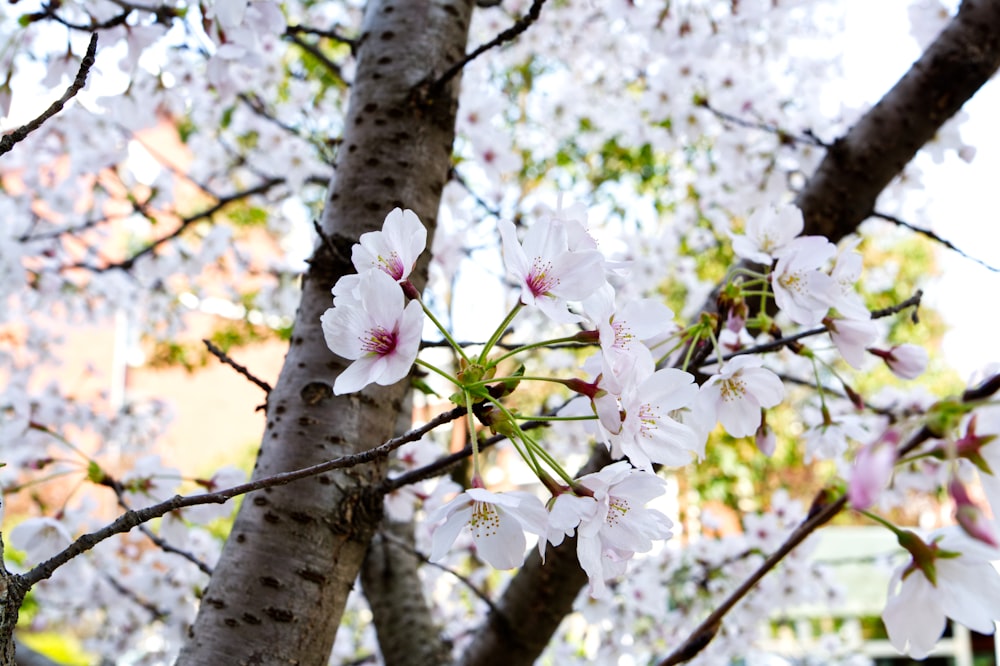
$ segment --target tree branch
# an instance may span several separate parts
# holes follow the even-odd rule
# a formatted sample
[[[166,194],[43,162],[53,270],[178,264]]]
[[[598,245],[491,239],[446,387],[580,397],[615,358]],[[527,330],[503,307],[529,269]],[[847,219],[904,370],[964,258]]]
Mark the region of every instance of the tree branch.
[[[934,137],[944,123],[993,76],[1000,64],[1000,3],[995,0],[963,0],[957,14],[897,84],[842,137],[835,141],[818,168],[796,200],[805,218],[805,233],[822,235],[835,242],[855,230],[859,223],[872,214],[877,197],[923,146]]]
[[[368,463],[382,458],[407,443],[418,440],[428,432],[465,414],[465,408],[457,407],[451,411],[441,414],[422,426],[414,429],[401,436],[393,438],[376,447],[356,454],[342,456],[313,466],[260,478],[256,480],[218,491],[185,496],[177,495],[170,499],[142,509],[127,511],[110,524],[94,532],[82,535],[61,552],[23,574],[13,576],[26,590],[35,584],[52,576],[56,569],[114,535],[127,532],[140,525],[173,511],[192,506],[214,503],[221,504],[234,497],[258,490],[280,486],[336,469],[341,469]]]
[[[9,152],[15,144],[21,141],[64,108],[65,104],[72,98],[85,86],[88,74],[95,62],[96,50],[98,38],[97,32],[93,32],[85,55],[82,60],[75,79],[59,99],[52,103],[43,113],[27,124],[0,138],[0,155]]]
[[[538,19],[545,0],[534,0],[527,13],[507,29],[498,34],[495,38],[477,48],[446,70],[431,86],[431,90],[441,90],[448,82],[462,71],[466,65],[487,51],[514,39],[526,30]]]
[[[722,120],[746,128],[759,130],[776,135],[782,144],[799,143],[820,147],[827,148],[830,145],[818,138],[815,134],[808,130],[799,135],[773,124],[754,120],[749,120],[720,110],[713,107],[708,98],[698,100],[700,106],[706,109]]]
[[[266,382],[258,378],[254,375],[244,366],[236,362],[224,352],[207,339],[201,340],[206,346],[209,352],[216,356],[220,361],[234,369],[238,373],[263,390],[266,394],[270,394],[272,387]]]
[[[968,254],[946,239],[940,236],[931,230],[916,226],[890,214],[874,211],[871,216],[887,221],[925,236],[949,249],[963,257],[981,265],[985,268],[993,272],[1000,272],[1000,268],[993,266],[982,260]]]
[[[81,268],[98,272],[105,272],[117,269],[125,271],[130,270],[139,259],[154,252],[158,247],[178,237],[191,225],[202,220],[209,219],[229,204],[259,194],[266,193],[272,188],[284,182],[283,178],[270,178],[252,188],[221,197],[217,197],[216,203],[205,210],[182,219],[178,227],[171,232],[152,241],[129,257],[119,262],[114,262],[101,266],[96,266],[83,262],[66,265],[62,269]],[[149,215],[142,204],[136,204],[138,211]]]

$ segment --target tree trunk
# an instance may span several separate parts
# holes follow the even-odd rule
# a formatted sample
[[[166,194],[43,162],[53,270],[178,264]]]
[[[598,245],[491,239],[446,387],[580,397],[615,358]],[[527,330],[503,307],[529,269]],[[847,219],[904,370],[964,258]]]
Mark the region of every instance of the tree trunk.
[[[396,206],[413,209],[428,227],[430,245],[442,190],[450,167],[457,98],[457,81],[437,89],[428,84],[464,54],[473,0],[381,0],[368,3],[358,46],[358,64],[344,135],[321,227],[330,242],[319,244],[306,277],[291,344],[280,377],[268,400],[266,428],[254,472],[255,478],[366,450],[390,438],[408,386],[405,381],[391,387],[371,387],[355,395],[333,396],[332,384],[346,363],[327,350],[320,325],[320,316],[331,304],[330,288],[340,276],[354,271],[349,259],[351,246],[363,232],[379,229],[386,214]],[[242,505],[178,663],[187,665],[250,664],[326,664],[344,607],[381,514],[382,498],[368,489],[384,477],[384,466],[376,462],[249,495]],[[412,279],[420,289],[426,277],[426,257]]]
[[[2,537],[0,535],[0,666],[15,666],[15,653],[14,630],[18,620],[20,607],[23,602],[27,590],[19,575],[10,573],[3,564],[4,547]]]

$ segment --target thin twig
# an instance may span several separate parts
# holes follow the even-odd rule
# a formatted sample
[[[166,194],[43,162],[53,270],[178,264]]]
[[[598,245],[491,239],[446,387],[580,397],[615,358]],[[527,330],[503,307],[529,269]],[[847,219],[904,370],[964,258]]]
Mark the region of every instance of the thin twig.
[[[819,326],[768,342],[744,348],[723,356],[721,360],[726,361],[738,356],[776,351],[802,339],[822,334],[828,331],[827,326]],[[914,308],[914,319],[923,294],[922,290],[917,290],[911,297],[895,305],[870,312],[873,319],[883,318],[900,312],[910,307]],[[718,358],[712,357],[701,362],[697,367],[702,367],[713,364],[718,363]]]
[[[223,208],[229,204],[255,195],[265,193],[276,186],[285,182],[283,178],[269,178],[255,187],[222,197],[217,197],[216,203],[205,210],[191,216],[183,218],[177,228],[168,234],[154,240],[131,256],[119,262],[114,262],[101,266],[95,266],[82,261],[62,267],[64,270],[80,268],[91,270],[95,272],[105,272],[117,269],[125,271],[130,270],[139,259],[154,252],[158,247],[181,235],[191,225],[202,220],[211,218]],[[135,204],[140,212],[151,216],[142,204]]]
[[[502,617],[502,612],[487,595],[478,588],[475,585],[469,578],[449,567],[430,560],[428,556],[422,553],[400,538],[383,530],[379,533],[386,541],[410,554],[424,563],[447,573],[453,576],[467,587],[470,591],[487,605],[492,613]]]
[[[984,261],[968,254],[959,248],[950,241],[941,237],[931,230],[916,226],[890,214],[874,211],[869,216],[878,218],[908,229],[925,236],[949,249],[963,257],[981,265],[985,268],[993,272],[1000,272],[1000,268],[991,265]]]
[[[193,554],[171,544],[157,535],[145,525],[140,525],[137,529],[155,545],[165,552],[178,555],[191,562],[207,575],[212,576],[213,568]],[[121,483],[112,477],[106,475],[100,483],[112,489],[116,496],[119,506],[127,511],[133,510],[125,500],[123,487]]]
[[[316,59],[335,77],[347,86],[352,85],[346,79],[340,66],[334,62],[321,51],[318,46],[307,41],[294,32],[286,31],[286,38],[298,46],[304,51]]]
[[[127,532],[142,524],[176,510],[206,504],[222,504],[235,497],[266,488],[285,485],[329,471],[356,466],[384,458],[392,452],[407,443],[419,440],[428,432],[465,414],[465,407],[457,407],[434,418],[427,423],[400,436],[388,440],[380,445],[356,454],[343,456],[301,469],[276,474],[218,491],[185,496],[177,495],[170,499],[142,509],[126,511],[114,521],[97,531],[80,536],[65,549],[25,573],[13,577],[13,584],[18,588],[26,590],[35,584],[52,576],[56,569],[114,535]]]
[[[773,124],[743,118],[714,108],[707,99],[703,98],[698,101],[698,105],[706,109],[724,121],[732,123],[744,128],[761,130],[776,135],[781,143],[801,143],[829,149],[830,145],[820,139],[810,131],[799,134],[791,132]]]
[[[86,84],[88,73],[95,63],[96,49],[98,36],[95,31],[91,36],[86,53],[74,80],[61,97],[50,105],[43,113],[27,124],[0,138],[0,156],[10,151],[14,145],[22,140],[63,109],[66,103],[78,93]]]
[[[269,395],[273,388],[265,381],[258,378],[254,375],[244,366],[236,362],[223,351],[206,338],[201,341],[206,345],[209,352],[218,358],[223,363],[230,366],[240,374],[260,388]]]
[[[484,209],[491,217],[501,218],[501,213],[498,209],[491,206],[477,193],[471,187],[453,165],[449,170],[449,179],[461,185],[480,207]]]
[[[323,30],[312,27],[300,25],[288,25],[285,30],[285,35],[291,37],[300,34],[309,34],[324,38],[327,38],[349,46],[351,50],[352,55],[356,53],[357,45],[357,40],[349,38],[340,33],[334,28],[327,30]]]
[[[528,27],[538,19],[545,0],[534,0],[527,13],[507,29],[498,34],[495,38],[477,48],[445,71],[430,87],[431,91],[439,91],[453,78],[458,75],[467,64],[487,51],[504,43],[512,40],[528,29]]]
[[[102,579],[107,583],[119,594],[128,599],[148,612],[152,616],[151,620],[164,620],[169,617],[170,612],[161,610],[151,602],[142,599],[133,591],[126,587],[112,576],[106,572],[100,571]]]

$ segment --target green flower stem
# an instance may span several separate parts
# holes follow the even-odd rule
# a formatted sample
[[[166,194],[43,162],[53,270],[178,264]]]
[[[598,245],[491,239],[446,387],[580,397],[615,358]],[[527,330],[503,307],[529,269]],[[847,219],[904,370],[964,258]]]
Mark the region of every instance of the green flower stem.
[[[541,466],[536,458],[536,454],[544,460],[548,466],[569,484],[573,484],[573,477],[568,474],[550,454],[516,424],[517,417],[496,399],[488,396],[487,400],[500,410],[509,420],[514,429],[516,434],[522,441],[531,460],[524,459],[532,468],[536,475],[541,478]]]
[[[576,336],[569,336],[545,341],[528,344],[509,351],[486,364],[486,368],[494,367],[504,360],[517,354],[533,349],[546,347],[552,345],[579,342]]]
[[[673,346],[660,356],[656,359],[655,367],[660,368],[667,358],[681,347],[683,343],[683,338],[679,338],[677,342]]]
[[[703,330],[700,326],[693,334],[692,339],[690,340],[684,360],[680,369],[686,371],[688,370],[693,354],[694,350],[701,339],[703,334]]]
[[[65,437],[49,427],[33,422],[29,422],[28,428],[48,435],[88,462],[93,462],[93,458],[84,452]]]
[[[464,393],[466,408],[466,418],[472,450],[473,474],[473,479],[481,479],[479,455],[479,446],[478,437],[475,425],[475,419],[473,411],[473,402],[471,393],[467,389]]]
[[[443,377],[460,388],[464,388],[460,381],[446,372],[427,362],[418,358],[415,361],[416,364],[428,369],[437,374]]]
[[[424,303],[421,298],[418,301],[425,314],[439,330],[447,341],[466,362],[466,363],[471,364],[470,360],[460,345],[454,339],[449,332]]]
[[[514,418],[523,421],[539,421],[543,422],[560,421],[579,421],[596,420],[599,418],[595,415],[575,416],[547,416],[527,415],[513,414]]]
[[[507,381],[538,381],[562,384],[566,386],[566,380],[552,377],[532,376],[521,376],[517,375],[515,376],[494,377],[492,378],[464,384],[463,387],[470,389],[476,388]]]
[[[479,364],[484,365],[490,351],[506,330],[509,325],[523,307],[523,303],[518,301],[501,323],[487,342],[479,358]]]
[[[726,283],[730,282],[733,278],[741,275],[749,278],[753,281],[767,280],[767,273],[762,273],[746,268],[737,266],[731,269],[726,276]]]
[[[858,512],[873,521],[885,527],[894,533],[898,538],[903,534],[903,530],[894,525],[881,517],[866,510],[859,510]]]

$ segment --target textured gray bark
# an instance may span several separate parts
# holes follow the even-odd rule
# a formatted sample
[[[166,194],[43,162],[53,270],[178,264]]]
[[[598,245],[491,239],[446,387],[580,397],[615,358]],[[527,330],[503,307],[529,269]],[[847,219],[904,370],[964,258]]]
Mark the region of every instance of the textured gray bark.
[[[965,0],[956,16],[905,75],[845,136],[837,140],[797,199],[805,219],[805,234],[823,234],[835,241],[854,231],[872,212],[876,198],[925,143],[932,139],[940,127],[994,74],[1000,64],[1000,0]],[[463,666],[529,666],[539,657],[586,581],[569,543],[565,543],[543,567],[535,556],[529,559],[497,603],[502,615],[491,614],[485,619],[461,662]],[[714,297],[706,303],[705,310],[714,309]]]
[[[993,75],[1000,64],[1000,0],[964,0],[957,14],[897,84],[842,137],[835,142],[796,201],[805,218],[805,233],[823,235],[835,241],[853,232],[873,211],[877,197],[923,146],[934,137],[942,125],[958,111]]]
[[[426,599],[418,571],[421,560],[415,555],[414,526],[412,522],[396,522],[386,515],[370,544],[362,566],[360,577],[364,594],[371,609],[382,661],[387,666],[437,666],[450,660],[451,649],[444,639]],[[404,435],[412,426],[412,392],[397,417],[395,435]]]
[[[26,590],[19,576],[10,573],[3,564],[3,557],[4,549],[2,537],[0,537],[0,666],[15,666],[15,653],[14,630],[17,623],[20,607],[23,602]]]
[[[390,437],[409,386],[373,387],[355,395],[334,397],[331,386],[346,364],[326,348],[319,317],[331,303],[330,288],[341,275],[352,272],[350,246],[362,233],[380,228],[385,215],[395,206],[412,208],[427,226],[432,239],[440,195],[450,169],[458,83],[434,91],[426,84],[464,54],[472,0],[382,0],[368,3],[358,49],[358,65],[346,127],[322,227],[333,247],[321,243],[306,276],[289,352],[275,389],[269,395],[266,428],[254,473],[255,478],[366,450]],[[382,499],[368,489],[384,476],[384,464],[371,464],[252,494],[244,501],[178,663],[187,665],[250,664],[326,664],[349,592],[381,514]],[[421,288],[426,270],[426,260],[413,282]]]
[[[451,648],[442,638],[440,627],[435,626],[433,614],[427,604],[418,572],[420,561],[413,552],[413,524],[392,521],[387,518],[371,543],[362,568],[361,579],[363,590],[373,615],[382,662],[386,666],[438,666],[451,660]]]

